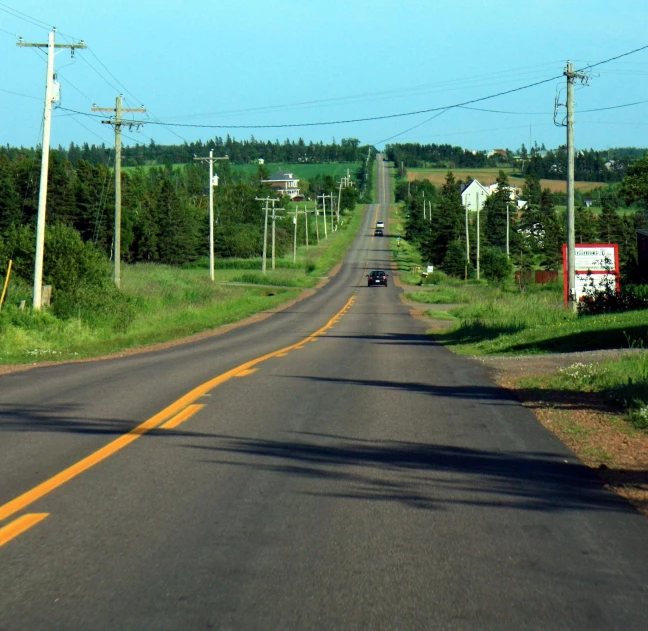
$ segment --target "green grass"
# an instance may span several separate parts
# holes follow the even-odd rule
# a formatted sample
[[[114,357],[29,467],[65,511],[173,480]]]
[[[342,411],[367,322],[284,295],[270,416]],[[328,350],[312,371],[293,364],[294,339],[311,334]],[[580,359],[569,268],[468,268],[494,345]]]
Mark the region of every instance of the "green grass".
[[[345,216],[343,226],[306,252],[305,246],[298,247],[298,263],[292,264],[292,255],[277,259],[277,269],[264,276],[260,272],[261,260],[216,260],[215,284],[209,279],[206,260],[179,268],[153,264],[122,265],[122,291],[128,297],[135,311],[134,320],[122,331],[92,326],[80,319],[59,320],[48,309],[41,312],[21,311],[13,304],[6,304],[0,315],[0,364],[15,364],[90,357],[180,338],[240,320],[255,313],[275,307],[299,295],[302,288],[315,286],[344,256],[360,225],[364,206],[358,206],[353,214]],[[228,281],[258,284],[252,287],[221,284]],[[28,290],[17,286],[16,290]]]
[[[277,171],[284,171],[292,173],[298,178],[307,180],[319,175],[329,175],[338,178],[345,176],[348,168],[353,177],[360,167],[360,162],[344,162],[338,163],[332,162],[330,163],[267,163],[264,165],[272,175]],[[232,171],[240,173],[249,176],[257,173],[259,164],[232,164]]]
[[[620,406],[625,410],[628,422],[637,429],[648,430],[648,351],[641,349],[623,356],[618,359],[585,364],[579,362],[561,369],[552,375],[522,380],[521,385],[546,390],[558,390],[566,392],[587,392],[602,395],[610,402]]]
[[[345,175],[348,168],[352,176],[355,175],[360,166],[360,162],[344,162],[340,163],[332,162],[330,163],[308,163],[304,164],[300,163],[266,163],[264,166],[269,170],[270,174],[280,170],[292,173],[300,179],[310,179],[318,175],[330,175],[337,179]],[[232,170],[247,177],[257,173],[259,164],[231,164]],[[160,168],[164,166],[160,164],[150,164],[140,167],[146,171],[155,168]],[[139,167],[129,166],[125,166],[122,170],[127,173],[134,170]],[[185,167],[184,163],[172,164],[173,170]]]
[[[458,319],[448,311],[436,310],[428,310],[424,312],[427,317],[432,320],[455,321]]]
[[[406,294],[406,298],[419,302],[430,304],[450,304],[465,303],[469,301],[469,297],[466,293],[451,287],[440,287],[433,290],[424,290]]]
[[[126,331],[116,333],[112,330],[94,328],[77,319],[59,320],[46,311],[39,314],[26,312],[22,323],[13,318],[2,323],[0,341],[0,363],[11,364],[89,357],[140,346],[179,338],[239,320],[260,311],[274,307],[298,295],[299,291],[282,289],[226,287],[213,284],[201,270],[186,270],[158,265],[143,264],[123,267],[123,291],[134,303],[137,315]]]
[[[648,341],[648,325],[646,312],[639,311],[593,316],[579,317],[563,308],[561,292],[548,290],[531,290],[524,293],[485,286],[467,285],[463,290],[469,302],[450,311],[460,321],[452,330],[435,334],[435,340],[451,346],[459,353],[480,355],[505,354],[534,354],[620,348],[628,347],[628,339]]]

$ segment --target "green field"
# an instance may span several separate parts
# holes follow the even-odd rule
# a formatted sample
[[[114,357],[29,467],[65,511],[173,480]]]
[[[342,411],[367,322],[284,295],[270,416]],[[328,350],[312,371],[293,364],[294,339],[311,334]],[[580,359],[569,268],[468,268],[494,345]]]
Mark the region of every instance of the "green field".
[[[299,163],[295,164],[285,163],[267,163],[264,165],[272,175],[276,171],[285,171],[293,174],[300,179],[310,179],[318,175],[332,175],[336,180],[345,175],[348,169],[353,177],[362,164],[358,162],[350,162],[348,163],[311,163],[305,164]],[[255,164],[232,164],[232,170],[237,173],[241,173],[246,177],[250,176],[256,173],[259,165]],[[128,166],[121,169],[126,173],[131,172],[138,168],[146,170],[162,167],[164,165],[146,165],[142,167],[136,167]],[[173,164],[173,169],[183,168],[186,164]],[[218,165],[215,170],[218,171]]]
[[[272,175],[275,171],[283,171],[292,173],[300,179],[310,179],[318,175],[329,175],[337,179],[346,175],[347,168],[353,177],[362,164],[358,163],[349,162],[351,163],[317,163],[305,164],[267,163],[264,165]],[[245,165],[233,164],[232,169],[236,172],[241,172],[247,175],[252,175],[256,173],[258,169],[258,164],[249,164]]]

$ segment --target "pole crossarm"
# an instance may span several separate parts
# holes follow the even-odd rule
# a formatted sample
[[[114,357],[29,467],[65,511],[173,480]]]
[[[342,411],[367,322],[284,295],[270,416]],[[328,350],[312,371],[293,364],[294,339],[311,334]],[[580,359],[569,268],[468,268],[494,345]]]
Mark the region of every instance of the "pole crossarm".
[[[86,49],[87,45],[82,41],[77,44],[53,44],[53,48],[64,49],[69,49],[73,50],[78,49]],[[15,44],[19,47],[27,47],[48,48],[48,43],[32,43],[20,41]]]

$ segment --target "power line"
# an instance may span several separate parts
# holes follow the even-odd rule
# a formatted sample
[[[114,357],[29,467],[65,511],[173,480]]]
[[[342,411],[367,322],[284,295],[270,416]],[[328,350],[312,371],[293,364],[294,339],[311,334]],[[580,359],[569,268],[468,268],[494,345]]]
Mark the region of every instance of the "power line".
[[[408,132],[421,126],[440,116],[448,111],[448,109],[442,111],[437,113],[431,117],[401,132],[377,142],[371,143],[369,144],[378,145],[387,142],[395,138],[403,135]]]
[[[0,2],[0,11],[3,11],[11,16],[29,23],[40,28],[47,30],[51,30],[51,26],[39,20],[10,7]]]
[[[40,101],[42,101],[42,98],[32,96],[3,89],[0,89],[0,92],[2,92],[10,94]]]
[[[593,64],[590,64],[574,72],[581,73],[598,66],[609,63],[616,60],[633,54],[644,50],[648,49],[648,45],[645,45],[638,48],[632,50]]]
[[[157,121],[152,121],[148,124],[161,126],[194,128],[237,129],[295,128],[344,124],[407,117],[426,113],[437,112],[491,99],[517,92],[560,79],[562,76],[555,76],[543,80],[490,95],[473,99],[456,104],[400,113],[352,119],[304,123],[273,124],[267,125],[215,125],[165,122]],[[79,114],[88,115],[87,113],[69,110]]]

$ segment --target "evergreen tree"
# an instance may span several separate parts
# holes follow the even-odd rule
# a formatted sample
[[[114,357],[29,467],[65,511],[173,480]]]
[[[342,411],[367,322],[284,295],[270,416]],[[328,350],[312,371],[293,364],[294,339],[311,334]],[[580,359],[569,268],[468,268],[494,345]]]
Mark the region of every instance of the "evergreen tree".
[[[606,243],[615,243],[619,244],[623,237],[622,222],[617,212],[618,202],[616,195],[607,189],[601,196],[601,214],[598,220],[598,226],[599,238]]]
[[[432,263],[439,265],[443,263],[448,249],[451,243],[462,238],[464,211],[460,192],[452,172],[448,172],[443,186],[433,207],[430,225],[432,229],[421,242],[422,251]]]
[[[583,244],[592,243],[596,243],[599,239],[597,222],[591,208],[581,206],[577,206],[575,210],[574,222],[575,228],[575,237],[576,243]]]
[[[504,249],[506,245],[507,215],[507,209],[511,203],[509,183],[506,173],[500,170],[497,180],[498,187],[496,191],[488,197],[484,205],[484,209],[486,216],[486,232],[488,241],[492,246]]]
[[[3,155],[0,158],[0,235],[11,227],[20,225],[22,221],[22,216],[21,201],[14,185],[13,170],[7,157]]]
[[[197,256],[199,227],[195,217],[187,206],[183,205],[176,192],[169,170],[165,169],[160,175],[156,200],[160,221],[159,245],[160,261],[171,265],[177,265],[194,260]]]
[[[557,271],[562,261],[562,245],[564,242],[564,231],[555,210],[553,203],[553,198],[550,189],[546,188],[541,191],[540,204],[538,211],[538,217],[542,233],[542,242],[540,250],[540,263],[544,269]]]
[[[465,243],[455,240],[448,246],[445,257],[441,266],[442,270],[449,275],[459,278],[464,278],[467,264],[466,258]],[[468,269],[469,275],[472,275],[472,266],[468,265],[469,271]]]

